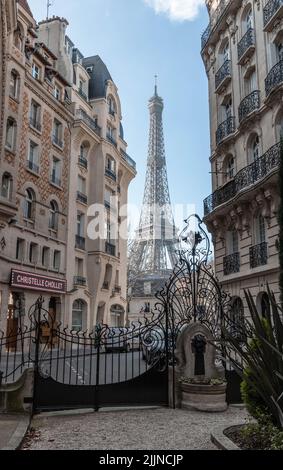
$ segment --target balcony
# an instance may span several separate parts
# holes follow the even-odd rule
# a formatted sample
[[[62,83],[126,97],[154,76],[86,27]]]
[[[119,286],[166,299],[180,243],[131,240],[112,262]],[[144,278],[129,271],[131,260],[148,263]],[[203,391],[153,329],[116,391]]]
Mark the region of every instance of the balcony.
[[[86,242],[85,238],[79,235],[76,235],[75,242],[75,246],[76,248],[81,250],[85,250],[85,240]]]
[[[112,135],[108,134],[106,136],[108,141],[113,145],[116,147],[117,147],[117,142]]]
[[[107,176],[116,182],[117,177],[116,174],[113,170],[106,168],[105,169],[105,175]]]
[[[256,90],[244,98],[240,104],[239,109],[239,121],[240,123],[245,119],[252,113],[260,108],[260,91]]]
[[[81,120],[83,122],[93,131],[99,136],[101,135],[101,128],[98,126],[96,121],[89,116],[86,112],[81,109],[77,109],[76,112],[75,116],[77,120]]]
[[[250,248],[250,267],[253,269],[267,264],[268,260],[267,245],[266,241],[262,243],[254,246]]]
[[[41,132],[42,128],[42,127],[40,123],[37,119],[30,117],[30,126],[35,129],[39,132]]]
[[[86,93],[80,88],[78,90],[78,94],[86,101],[88,102],[88,97]]]
[[[74,276],[74,286],[81,286],[85,287],[87,283],[87,279],[85,277],[79,276]]]
[[[32,161],[28,160],[27,161],[27,168],[33,172],[37,174],[39,174],[39,166]]]
[[[112,256],[116,256],[116,246],[108,242],[106,242],[105,245],[105,252],[110,255]]]
[[[266,96],[268,96],[272,91],[283,83],[283,60],[282,60],[276,64],[270,71],[267,76],[265,80],[265,84]]]
[[[255,33],[253,28],[249,28],[243,37],[238,44],[238,61],[240,65],[243,65],[246,59],[250,57],[254,53],[255,47]]]
[[[53,144],[54,144],[62,149],[63,147],[63,141],[59,138],[60,137],[54,134],[52,140]]]
[[[217,190],[204,201],[204,213],[206,217],[208,215],[219,206],[233,199],[237,194],[263,179],[273,171],[278,170],[280,162],[280,142],[272,147],[261,157],[254,162],[238,172],[234,179],[221,188]]]
[[[231,60],[226,60],[217,72],[215,76],[215,89],[216,93],[219,93],[222,89],[224,87],[230,82],[231,78],[231,70],[232,68],[231,63],[232,65]]]
[[[136,163],[126,152],[121,149],[120,149],[122,157],[132,169],[136,170]]]
[[[263,9],[263,15],[264,31],[272,31],[273,28],[275,24],[283,15],[283,0],[269,0]]]
[[[77,191],[77,201],[84,204],[87,204],[88,200],[87,196],[83,193],[79,191]]]
[[[51,175],[51,181],[50,179],[51,183],[52,183],[57,186],[60,187],[61,187],[61,178],[57,176],[53,171]]]
[[[234,133],[236,129],[235,126],[235,117],[231,116],[225,121],[220,124],[216,132],[216,141],[217,145],[218,145],[229,136]]]
[[[88,169],[88,160],[84,157],[80,155],[79,154],[78,160],[78,164],[83,167],[83,168]]]
[[[232,274],[237,273],[240,271],[240,253],[238,252],[224,257],[223,262],[223,272],[225,276]]]
[[[201,43],[202,49],[205,47],[212,33],[215,29],[220,21],[228,10],[228,8],[234,4],[239,3],[234,0],[220,0],[220,2],[218,6],[212,14],[210,20],[210,22],[208,26],[204,32],[201,39]]]

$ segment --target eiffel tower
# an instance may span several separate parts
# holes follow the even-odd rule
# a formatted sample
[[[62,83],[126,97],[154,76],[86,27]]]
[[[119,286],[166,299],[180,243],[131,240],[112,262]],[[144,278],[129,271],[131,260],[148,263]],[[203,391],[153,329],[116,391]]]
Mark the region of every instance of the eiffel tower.
[[[129,267],[128,271],[129,283],[129,287],[134,286],[135,291],[142,289],[142,283],[149,280],[154,280],[154,285],[158,288],[170,275],[177,261],[176,251],[177,247],[176,235],[177,231],[175,226],[170,199],[168,184],[164,141],[162,116],[164,107],[163,99],[158,95],[157,88],[157,83],[155,83],[154,95],[149,101],[150,124],[147,166],[143,204],[140,219],[139,226],[129,254]]]

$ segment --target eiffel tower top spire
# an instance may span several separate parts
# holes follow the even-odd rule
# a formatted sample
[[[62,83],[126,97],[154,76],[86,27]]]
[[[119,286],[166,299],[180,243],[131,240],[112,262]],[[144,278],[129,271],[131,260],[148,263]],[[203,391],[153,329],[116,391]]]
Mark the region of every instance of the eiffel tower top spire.
[[[143,203],[140,219],[139,228],[130,255],[129,272],[135,273],[153,274],[162,278],[170,274],[176,262],[175,246],[176,240],[176,232],[171,205],[168,184],[162,117],[164,106],[163,99],[157,94],[157,75],[155,81],[154,96],[149,100],[150,126],[146,176]]]

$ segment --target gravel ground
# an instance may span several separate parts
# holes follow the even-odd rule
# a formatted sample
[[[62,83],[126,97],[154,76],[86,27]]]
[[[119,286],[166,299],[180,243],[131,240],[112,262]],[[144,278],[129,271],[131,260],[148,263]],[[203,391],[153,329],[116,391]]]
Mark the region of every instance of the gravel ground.
[[[230,407],[228,411],[223,413],[208,413],[180,410],[175,410],[163,408],[143,410],[117,411],[110,411],[73,416],[38,417],[32,421],[32,431],[23,444],[23,449],[40,450],[166,450],[217,450],[210,440],[210,433],[215,426],[243,424],[247,415],[246,410]]]

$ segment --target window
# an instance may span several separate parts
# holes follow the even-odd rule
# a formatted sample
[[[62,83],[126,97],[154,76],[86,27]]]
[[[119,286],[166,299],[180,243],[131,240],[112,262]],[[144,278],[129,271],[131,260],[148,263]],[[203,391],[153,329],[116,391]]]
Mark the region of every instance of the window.
[[[39,173],[39,146],[35,143],[32,141],[30,141],[29,148],[29,152],[27,164],[29,169],[36,173]]]
[[[63,147],[62,136],[62,131],[63,127],[61,123],[56,119],[54,120],[53,131],[53,143],[54,143],[60,147]]]
[[[29,248],[29,262],[33,264],[36,264],[38,259],[38,245],[34,243],[31,242]]]
[[[253,70],[248,77],[244,80],[245,92],[246,96],[250,94],[257,89],[257,75],[255,70]]]
[[[144,294],[147,295],[151,295],[151,282],[144,282]]]
[[[249,31],[248,30],[253,28],[253,16],[252,9],[249,9],[247,13],[246,14],[244,24],[245,22],[245,32]]]
[[[14,149],[15,151],[16,140],[16,136],[17,126],[15,121],[13,118],[9,118],[7,119],[6,136],[6,144],[5,142],[6,147],[13,151]]]
[[[240,341],[245,341],[246,339],[244,324],[244,308],[243,303],[240,297],[235,297],[232,301],[230,313],[230,331],[234,338]]]
[[[259,137],[257,136],[253,139],[252,144],[252,149],[251,147],[252,153],[252,160],[255,161],[260,157],[260,146]]]
[[[235,174],[235,162],[234,157],[230,155],[226,157],[223,164],[224,176],[224,183],[228,182],[229,181],[234,178]]]
[[[41,106],[33,100],[32,100],[31,104],[30,113],[30,125],[34,128],[40,131],[41,129],[40,120],[41,122]]]
[[[145,302],[144,305],[144,312],[146,313],[150,313],[150,302]]]
[[[56,250],[54,251],[53,260],[53,269],[58,271],[60,270],[61,258],[61,252]]]
[[[82,300],[78,299],[80,300],[76,300],[73,304],[72,315],[72,330],[75,331],[79,331],[83,330],[84,323],[86,312],[86,303]]]
[[[266,231],[265,220],[263,216],[259,215],[259,216],[255,218],[255,243],[257,244],[261,244],[266,242]]]
[[[76,276],[81,277],[83,277],[84,273],[84,264],[83,259],[75,257],[75,266]]]
[[[12,176],[8,173],[4,173],[2,177],[1,194],[2,197],[6,199],[10,200],[12,199],[13,181]]]
[[[54,91],[54,96],[56,99],[56,100],[60,101],[61,99],[62,94],[62,90],[59,87],[55,86]]]
[[[24,31],[22,26],[19,22],[15,31],[14,36],[14,44],[21,52],[23,51],[24,37]]]
[[[14,70],[13,69],[11,73],[10,84],[10,96],[13,98],[18,99],[19,97],[19,82],[20,84],[19,74]]]
[[[266,318],[270,317],[271,309],[269,297],[267,293],[263,293],[261,296],[261,313],[263,318]]]
[[[108,170],[114,174],[116,174],[116,163],[114,159],[112,157],[108,156],[107,155],[106,164],[106,169]]]
[[[84,237],[84,214],[79,212],[77,214],[77,235],[81,237]]]
[[[16,249],[16,259],[20,261],[23,261],[24,259],[25,243],[25,240],[20,238],[17,238]]]
[[[41,72],[41,70],[39,66],[35,63],[33,63],[32,68],[32,77],[37,80],[40,80]]]
[[[25,193],[24,208],[24,218],[31,220],[34,219],[35,205],[35,197],[34,193],[32,189],[27,189]]]
[[[53,157],[52,164],[51,182],[56,185],[60,187],[61,185],[61,161],[57,157]]]
[[[53,201],[50,202],[49,217],[49,228],[52,230],[57,231],[58,229],[58,216],[59,210],[57,202],[53,200]]]
[[[83,177],[79,175],[78,178],[78,192],[79,192],[83,195],[87,194],[86,193],[86,181],[84,177],[83,179]]]
[[[47,268],[49,267],[50,259],[50,249],[47,247],[43,247],[42,252],[42,266],[46,267]]]
[[[230,55],[229,42],[227,41],[223,47],[222,49],[221,56],[222,63],[223,65],[226,61],[230,60]]]
[[[232,230],[227,232],[226,245],[226,247],[227,255],[231,255],[237,253],[238,253],[239,249],[238,234],[236,230]]]
[[[113,117],[115,115],[116,111],[116,104],[113,98],[111,97],[109,97],[108,100],[108,109],[109,115],[110,113]]]

